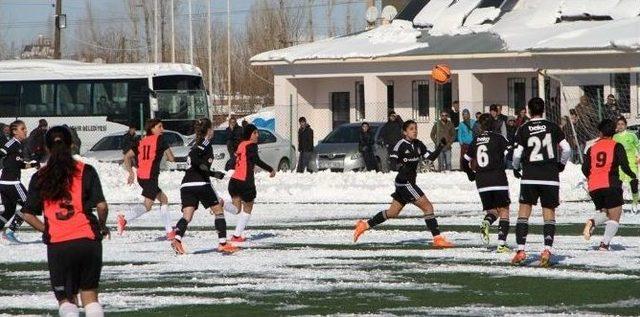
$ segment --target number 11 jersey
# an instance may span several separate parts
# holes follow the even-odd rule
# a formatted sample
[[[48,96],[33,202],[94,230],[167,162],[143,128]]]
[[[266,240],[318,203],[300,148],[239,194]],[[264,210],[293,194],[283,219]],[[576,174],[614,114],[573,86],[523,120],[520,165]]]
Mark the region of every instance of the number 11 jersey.
[[[515,139],[518,147],[521,147],[521,162],[523,171],[522,176],[522,180],[530,180],[549,181],[555,183],[549,185],[557,185],[559,178],[559,172],[558,165],[560,161],[559,147],[561,142],[565,140],[565,136],[560,127],[555,123],[539,118],[534,118],[521,126],[516,133]]]

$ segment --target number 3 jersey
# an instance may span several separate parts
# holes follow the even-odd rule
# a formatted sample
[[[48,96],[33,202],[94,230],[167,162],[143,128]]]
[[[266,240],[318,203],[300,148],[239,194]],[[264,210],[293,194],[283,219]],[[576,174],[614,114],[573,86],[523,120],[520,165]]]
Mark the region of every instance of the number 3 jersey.
[[[559,167],[557,163],[566,164],[571,154],[571,149],[560,127],[556,124],[541,118],[534,118],[521,126],[516,133],[515,140],[516,144],[514,152],[513,163],[514,168],[519,169],[522,165],[522,181],[535,181],[533,182],[526,182],[530,184],[559,186]],[[562,149],[561,157],[559,149]]]
[[[476,172],[476,184],[479,191],[508,190],[508,182],[505,170],[505,154],[509,147],[509,143],[502,135],[492,132],[486,131],[474,138],[468,151],[463,157],[472,164]]]

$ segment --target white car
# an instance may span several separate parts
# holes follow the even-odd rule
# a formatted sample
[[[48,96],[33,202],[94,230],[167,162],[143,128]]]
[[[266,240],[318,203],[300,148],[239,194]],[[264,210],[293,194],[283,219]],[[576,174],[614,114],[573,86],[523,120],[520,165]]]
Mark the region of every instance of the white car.
[[[122,164],[123,160],[122,146],[126,130],[119,133],[115,133],[102,138],[88,151],[83,154],[83,156],[96,159],[101,162],[108,162]],[[176,162],[168,162],[163,158],[161,165],[161,169],[166,170],[186,170],[189,166],[187,162],[188,151],[184,154],[184,147],[192,141],[191,138],[174,131],[165,130],[162,137],[168,142],[174,154]],[[140,137],[141,133],[137,131],[137,136]]]

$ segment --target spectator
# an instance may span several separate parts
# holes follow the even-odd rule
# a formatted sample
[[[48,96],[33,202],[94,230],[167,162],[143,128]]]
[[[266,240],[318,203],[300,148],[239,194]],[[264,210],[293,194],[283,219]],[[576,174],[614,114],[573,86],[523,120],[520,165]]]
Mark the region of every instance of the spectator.
[[[377,172],[379,171],[377,162],[374,155],[374,137],[367,122],[362,122],[361,129],[359,137],[359,151],[361,154],[365,163],[366,170],[369,171],[375,170]]]
[[[48,122],[44,119],[40,119],[39,122],[38,127],[31,132],[29,136],[29,140],[28,144],[29,150],[32,156],[32,159],[41,162],[44,160],[46,152],[45,145],[45,135],[48,128]]]
[[[448,112],[449,112],[449,116],[455,128],[458,128],[460,121],[459,103],[456,99],[456,101],[453,101],[451,108]]]
[[[616,121],[621,115],[619,106],[615,97],[612,93],[607,96],[607,100],[606,102],[604,112],[603,119],[610,119]]]
[[[380,136],[387,150],[388,155],[387,158],[391,155],[393,148],[399,140],[403,139],[402,132],[402,125],[403,123],[400,117],[393,111],[390,111],[388,117],[388,121],[383,125],[381,129]]]
[[[234,159],[236,150],[242,139],[242,134],[243,128],[237,124],[237,119],[231,117],[228,122],[228,126],[225,130],[226,134],[226,140],[227,150],[229,154],[231,160],[235,161]]]
[[[0,146],[3,145],[11,139],[10,130],[10,125],[4,124],[5,123],[0,123],[0,129],[2,132],[2,134],[0,136],[0,141],[1,145]]]
[[[526,114],[526,108],[523,108],[519,110],[518,115],[515,121],[516,128],[517,127],[519,127],[526,122],[530,120],[530,119]]]
[[[107,100],[106,96],[101,96],[99,99],[99,101],[97,103],[98,108],[101,113],[107,113],[107,114],[111,113],[112,109],[111,110],[111,105]]]
[[[580,98],[579,104],[573,109],[575,113],[576,121],[574,124],[576,135],[578,142],[577,147],[578,145],[581,154],[584,151],[586,142],[597,137],[597,126],[599,122],[596,110],[590,102],[588,97],[585,95]]]
[[[502,114],[503,106],[504,105],[498,104],[497,105],[498,117],[506,124],[508,117],[506,115]]]
[[[455,129],[453,123],[449,120],[447,111],[442,111],[440,116],[440,120],[435,123],[431,131],[430,136],[434,144],[438,144],[443,137],[446,140],[446,144],[438,157],[438,165],[439,171],[451,171],[451,146],[454,141],[455,135]]]
[[[506,122],[506,115],[503,121],[503,119],[501,113],[501,106],[496,104],[492,104],[490,107],[490,113],[493,119],[492,126],[492,131],[495,133],[501,134],[506,139],[507,137]]]
[[[472,126],[473,136],[475,137],[481,134],[482,133],[481,128],[479,123],[479,119],[482,114],[482,112],[476,112],[475,117],[476,118],[475,121],[474,125]]]
[[[70,148],[71,148],[73,156],[74,155],[79,155],[80,153],[81,145],[81,141],[78,135],[76,128],[68,126],[67,124],[63,124],[63,127],[68,128],[70,132],[72,137],[72,143]]]
[[[299,159],[297,167],[297,173],[303,173],[305,169],[311,173],[310,162],[313,156],[314,146],[314,138],[313,131],[304,116],[299,118],[298,143]]]
[[[464,109],[462,113],[463,119],[458,128],[457,135],[457,139],[460,144],[460,164],[465,164],[466,162],[464,156],[467,152],[473,140],[474,136],[473,128],[477,122],[470,118],[470,113],[468,109]]]
[[[249,123],[246,119],[243,119],[242,123],[241,124],[242,128],[244,129]]]
[[[506,127],[507,131],[507,139],[511,145],[515,142],[515,135],[518,128],[516,124],[516,117],[512,116],[508,116]]]
[[[136,126],[132,124],[133,125],[130,125],[128,130],[123,136],[122,149],[122,153],[125,154],[131,149],[133,148],[139,139],[139,138],[136,133]]]

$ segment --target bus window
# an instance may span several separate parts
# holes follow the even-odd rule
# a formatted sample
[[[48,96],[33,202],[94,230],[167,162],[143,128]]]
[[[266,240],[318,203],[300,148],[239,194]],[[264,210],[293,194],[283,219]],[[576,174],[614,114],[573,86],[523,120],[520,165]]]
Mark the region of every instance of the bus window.
[[[19,85],[15,83],[2,83],[0,86],[0,117],[19,117]]]
[[[179,76],[161,76],[153,78],[153,90],[197,90],[204,89],[202,79],[201,77],[193,76],[177,75]]]
[[[22,116],[30,116],[39,117],[55,115],[54,106],[54,84],[48,83],[24,83],[22,86],[21,98],[22,108]]]
[[[128,82],[98,82],[93,84],[93,114],[100,115],[108,115],[118,120],[124,120],[128,119],[128,111],[127,107],[128,103]]]
[[[68,116],[87,116],[92,114],[91,107],[91,83],[61,83],[57,85],[57,107],[59,115]]]

